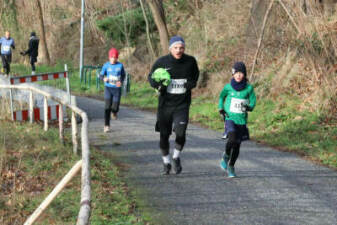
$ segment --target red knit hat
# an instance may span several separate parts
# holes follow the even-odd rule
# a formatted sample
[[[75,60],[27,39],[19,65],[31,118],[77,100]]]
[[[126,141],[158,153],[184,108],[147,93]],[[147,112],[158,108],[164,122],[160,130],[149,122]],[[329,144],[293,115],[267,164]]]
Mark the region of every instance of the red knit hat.
[[[112,57],[117,59],[119,54],[117,49],[113,48],[112,47],[109,51],[109,58],[113,58]]]

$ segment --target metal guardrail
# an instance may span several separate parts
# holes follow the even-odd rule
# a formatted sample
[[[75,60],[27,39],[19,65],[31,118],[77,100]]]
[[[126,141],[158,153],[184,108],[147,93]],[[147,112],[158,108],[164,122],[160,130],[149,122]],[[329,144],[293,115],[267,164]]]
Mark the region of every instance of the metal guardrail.
[[[91,189],[90,166],[90,153],[88,137],[88,119],[87,115],[84,111],[73,105],[69,104],[63,100],[53,96],[51,94],[34,87],[27,87],[16,85],[0,85],[0,89],[10,89],[8,90],[17,89],[26,90],[30,91],[29,111],[30,121],[32,124],[33,120],[33,93],[37,93],[44,96],[44,130],[47,131],[48,129],[48,119],[47,106],[48,108],[47,100],[50,99],[60,104],[59,111],[59,137],[62,142],[64,142],[64,132],[63,105],[72,110],[71,124],[72,126],[72,135],[73,151],[76,155],[77,153],[78,144],[77,139],[77,130],[76,113],[82,118],[81,140],[82,152],[82,160],[76,163],[76,168],[71,170],[77,171],[78,167],[82,167],[81,182],[81,197],[80,208],[77,220],[77,225],[85,225],[89,224],[90,213],[91,207],[90,203],[91,201]],[[34,213],[26,220],[25,225],[33,224],[34,222],[53,199],[51,196],[55,191],[57,195],[62,189],[58,185],[48,197],[41,203],[40,207],[36,209]],[[56,192],[55,189],[60,189]],[[64,183],[64,180],[60,181]]]

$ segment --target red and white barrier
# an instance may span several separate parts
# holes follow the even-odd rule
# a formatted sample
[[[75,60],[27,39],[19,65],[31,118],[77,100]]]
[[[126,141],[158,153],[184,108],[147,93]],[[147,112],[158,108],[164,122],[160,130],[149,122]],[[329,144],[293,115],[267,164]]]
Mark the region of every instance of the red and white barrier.
[[[55,120],[59,118],[59,105],[55,105],[51,106],[48,106],[48,120]],[[19,121],[28,121],[29,119],[29,110],[23,110],[21,111],[17,111],[13,113],[14,119],[14,120]],[[34,117],[34,121],[44,121],[44,108],[42,108],[38,107],[33,109],[34,111],[33,115]],[[64,109],[65,111],[65,106]]]
[[[51,73],[41,74],[32,75],[22,76],[10,77],[10,82],[13,86],[15,84],[26,83],[35,82],[39,81],[52,80],[63,78],[67,78],[68,76],[68,72],[66,71],[64,72]]]

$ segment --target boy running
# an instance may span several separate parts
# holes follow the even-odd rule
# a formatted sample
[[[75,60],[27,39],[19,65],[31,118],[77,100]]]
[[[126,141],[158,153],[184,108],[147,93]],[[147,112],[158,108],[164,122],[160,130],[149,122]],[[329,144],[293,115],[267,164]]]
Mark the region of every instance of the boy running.
[[[219,112],[225,119],[225,125],[228,138],[225,151],[221,160],[220,165],[223,170],[228,173],[228,177],[236,177],[234,165],[239,155],[241,142],[249,139],[249,134],[247,126],[247,116],[249,111],[252,111],[256,104],[256,97],[252,85],[248,83],[246,76],[246,65],[242,62],[236,62],[232,69],[232,73],[233,77],[230,83],[226,84],[221,92],[218,105]]]

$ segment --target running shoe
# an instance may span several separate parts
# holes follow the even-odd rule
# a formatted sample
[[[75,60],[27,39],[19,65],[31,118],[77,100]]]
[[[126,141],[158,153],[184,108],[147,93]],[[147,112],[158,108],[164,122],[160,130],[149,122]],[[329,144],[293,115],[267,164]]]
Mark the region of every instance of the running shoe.
[[[104,126],[104,133],[108,133],[110,130],[109,126]]]
[[[174,170],[176,174],[180,174],[182,172],[182,168],[180,159],[179,157],[175,159],[174,158],[172,159],[174,167]]]
[[[169,175],[171,170],[171,164],[165,164],[164,162],[163,167],[163,175]]]
[[[236,177],[235,168],[231,166],[228,166],[228,171],[227,169],[228,176],[229,178],[233,178]]]
[[[228,165],[227,167],[229,159],[229,158],[230,157],[225,154],[223,154],[223,158],[220,163],[220,168],[221,166],[222,170],[226,172]]]
[[[111,117],[113,120],[117,120],[117,113],[113,113],[112,112]]]

